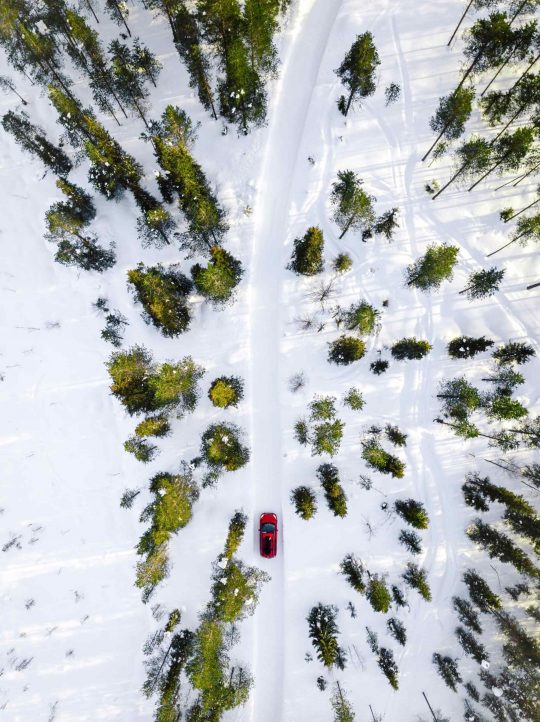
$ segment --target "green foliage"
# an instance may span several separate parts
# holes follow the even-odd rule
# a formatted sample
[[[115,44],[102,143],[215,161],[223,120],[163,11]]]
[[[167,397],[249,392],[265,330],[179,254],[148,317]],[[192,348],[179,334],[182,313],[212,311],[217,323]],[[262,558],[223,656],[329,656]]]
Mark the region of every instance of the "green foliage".
[[[406,443],[407,435],[400,431],[398,427],[390,424],[386,424],[384,431],[387,438],[394,446],[405,447]]]
[[[528,415],[528,411],[518,400],[514,399],[506,393],[496,393],[492,394],[486,394],[482,400],[482,404],[487,416],[491,420],[513,420],[522,418]]]
[[[153,477],[150,484],[150,491],[154,494],[154,499],[143,511],[141,515],[141,522],[150,520],[151,524],[148,535],[143,536],[139,545],[139,553],[146,551],[149,543],[151,548],[162,545],[167,542],[171,535],[188,524],[192,516],[192,505],[198,497],[198,490],[191,471],[187,465],[183,464],[179,474],[160,473]]]
[[[434,115],[430,121],[430,126],[433,131],[442,136],[446,140],[455,140],[463,134],[466,122],[471,115],[475,93],[473,88],[463,86],[448,95],[439,99],[439,105]]]
[[[372,575],[369,580],[366,592],[366,595],[373,609],[378,612],[387,613],[390,607],[391,601],[392,599],[385,581],[376,575]]]
[[[404,338],[392,345],[391,352],[394,359],[401,360],[417,360],[422,358],[428,354],[432,349],[432,345],[428,342],[423,340],[419,340],[414,337]]]
[[[352,707],[350,703],[346,698],[341,689],[342,688],[337,682],[331,700],[331,705],[334,713],[333,722],[353,722],[355,718],[355,715]]]
[[[523,342],[510,342],[500,347],[493,353],[493,357],[498,364],[502,366],[509,365],[515,363],[519,365],[523,364],[529,361],[535,354],[533,347]]]
[[[405,470],[405,464],[398,458],[384,450],[381,445],[378,436],[372,436],[366,440],[362,441],[362,457],[368,466],[379,471],[384,474],[389,474],[395,478],[402,478]]]
[[[398,679],[398,668],[393,656],[393,652],[386,648],[382,647],[379,652],[378,665],[388,680],[393,689],[397,690],[399,686]]]
[[[387,622],[387,627],[388,631],[396,640],[400,645],[405,646],[407,637],[405,627],[401,621],[394,617],[391,617]]]
[[[174,337],[188,330],[190,321],[190,311],[186,300],[191,288],[191,283],[180,271],[172,268],[166,270],[160,265],[152,267],[145,267],[141,262],[137,268],[128,271],[128,282],[133,289],[136,298],[143,306],[145,313],[145,320],[155,326],[167,337]]]
[[[483,633],[478,614],[467,600],[459,597],[453,597],[452,600],[454,608],[461,623],[479,634]]]
[[[489,348],[494,345],[494,342],[484,336],[478,338],[465,336],[452,339],[447,346],[448,353],[451,358],[464,359],[473,357],[479,353],[486,351]]]
[[[328,397],[315,397],[309,406],[311,412],[310,417],[312,421],[326,420],[325,421],[334,419],[336,414],[335,405],[336,400],[335,397],[326,396]]]
[[[467,295],[468,300],[475,300],[489,297],[499,290],[499,287],[505,273],[505,269],[499,270],[495,267],[472,273],[468,279],[466,288],[459,292]]]
[[[325,496],[328,506],[335,516],[345,517],[347,513],[347,499],[344,491],[339,481],[338,469],[334,465],[326,463],[319,466],[317,470],[317,476],[323,488]]]
[[[139,423],[135,429],[136,436],[144,438],[149,437],[164,437],[169,435],[170,431],[170,424],[166,415],[162,414],[151,416],[149,416]]]
[[[362,187],[362,181],[353,170],[346,170],[338,172],[338,180],[332,185],[331,202],[334,211],[333,219],[341,231],[341,239],[350,228],[362,231],[371,228],[375,218],[373,207],[374,198],[366,193]]]
[[[156,446],[137,436],[131,436],[124,444],[124,448],[126,452],[133,454],[136,459],[144,463],[147,463],[151,461],[155,458],[157,452],[157,448]]]
[[[234,290],[240,282],[244,272],[241,263],[225,250],[219,246],[214,246],[210,248],[210,260],[206,267],[196,264],[191,268],[191,274],[196,290],[205,298],[210,301],[216,306],[222,306],[230,301],[233,297]]]
[[[248,518],[242,511],[236,511],[229,524],[227,539],[226,540],[224,554],[226,558],[230,560],[236,553],[243,539]]]
[[[419,535],[415,532],[408,530],[401,530],[398,538],[400,543],[404,545],[412,554],[420,554],[422,551],[421,543],[421,539]]]
[[[353,410],[362,410],[365,404],[365,401],[360,391],[356,387],[351,387],[345,396],[343,403],[347,406]]]
[[[335,620],[338,611],[335,606],[319,604],[312,608],[307,618],[309,630],[309,635],[317,654],[317,658],[328,668],[334,667],[337,663],[340,652],[337,639],[339,631]]]
[[[214,406],[221,408],[228,408],[232,406],[236,407],[243,397],[243,392],[244,388],[243,381],[238,377],[231,376],[229,377],[223,376],[215,379],[210,386],[208,396]]]
[[[348,100],[343,95],[338,104],[340,110],[346,117],[353,100],[360,100],[373,94],[376,88],[376,69],[380,62],[377,50],[373,42],[373,36],[369,31],[358,36],[347,53],[339,68],[335,71],[338,76],[349,92]]]
[[[383,213],[375,222],[373,226],[373,233],[380,235],[384,235],[387,240],[391,241],[392,239],[395,228],[399,227],[399,223],[397,221],[397,216],[399,212],[398,208],[392,208],[392,209]]]
[[[360,360],[365,354],[365,345],[362,340],[351,336],[343,335],[329,344],[328,361],[340,365],[349,365],[355,361]]]
[[[434,653],[432,659],[437,669],[438,674],[440,675],[447,686],[455,692],[457,692],[457,684],[463,681],[459,673],[457,661],[448,656],[443,656],[438,653]]]
[[[240,442],[240,430],[235,425],[228,423],[221,423],[209,426],[202,436],[201,447],[201,453],[204,459],[210,468],[219,471],[234,471],[244,466],[249,461],[249,449]]]
[[[394,505],[396,513],[397,513],[408,523],[415,528],[420,529],[426,529],[429,523],[429,519],[426,510],[422,503],[418,502],[410,498],[406,500],[397,500]]]
[[[197,401],[198,391],[198,381],[204,372],[188,357],[177,363],[154,364],[150,352],[142,346],[135,346],[126,351],[121,351],[113,353],[106,365],[112,380],[111,391],[122,402],[129,414],[136,414],[142,412],[153,412],[160,409],[168,411],[176,410],[180,414],[194,409]]]
[[[412,588],[417,590],[425,601],[431,601],[431,594],[427,580],[427,575],[425,570],[421,569],[415,563],[409,562],[406,566],[406,570],[402,576],[405,582]]]
[[[314,425],[310,437],[312,448],[312,455],[319,455],[326,454],[333,456],[338,452],[343,435],[344,424],[341,420],[337,420],[324,422]]]
[[[441,384],[437,398],[442,399],[442,409],[445,416],[461,422],[467,421],[469,414],[477,409],[481,406],[482,400],[480,394],[476,388],[469,384],[465,377],[459,377],[451,380],[441,382]]]
[[[370,369],[375,375],[379,375],[383,373],[388,369],[389,364],[388,360],[378,359],[370,364]]]
[[[415,287],[423,291],[429,291],[433,289],[438,289],[444,280],[451,280],[454,267],[457,261],[457,256],[459,251],[458,247],[445,244],[438,245],[433,243],[428,248],[425,254],[413,264],[409,265],[406,273],[407,281],[407,285]]]
[[[170,571],[170,567],[168,555],[167,544],[162,544],[148,553],[144,560],[137,563],[136,568],[136,579],[135,583],[137,587],[143,589],[143,601],[146,603],[155,589],[161,581],[168,577]]]
[[[361,561],[356,558],[353,554],[347,554],[340,564],[340,570],[354,590],[363,595],[366,591],[366,584],[364,578],[366,571]]]
[[[307,445],[309,442],[309,431],[308,426],[305,420],[299,420],[295,423],[294,430],[294,436],[297,441],[302,445]]]
[[[212,590],[212,600],[211,607],[216,618],[225,623],[233,623],[242,619],[248,612],[253,613],[255,609],[261,584],[270,577],[254,567],[246,567],[241,561],[229,558],[229,562],[224,569],[217,565]]]
[[[345,312],[344,317],[345,328],[350,331],[355,331],[360,335],[369,335],[375,332],[379,322],[380,312],[364,300],[356,304],[352,304],[348,311]]]
[[[343,273],[347,271],[352,267],[353,263],[351,257],[346,253],[341,253],[336,256],[332,264],[332,269],[338,273]]]
[[[490,558],[497,558],[504,563],[510,563],[515,567],[517,571],[532,578],[540,578],[540,571],[523,551],[508,536],[478,519],[465,531],[469,538],[487,551]]]
[[[294,240],[294,248],[290,262],[287,268],[297,274],[308,276],[312,276],[321,272],[324,267],[323,255],[324,243],[324,238],[322,230],[317,227],[310,227],[302,238],[298,238]]]
[[[463,580],[467,587],[471,600],[480,611],[486,613],[491,613],[492,611],[501,609],[502,605],[501,599],[493,592],[483,578],[475,570],[469,569],[463,574]]]
[[[316,495],[311,488],[306,486],[299,486],[291,491],[291,503],[293,503],[295,507],[295,511],[302,519],[307,520],[311,519],[317,511]]]

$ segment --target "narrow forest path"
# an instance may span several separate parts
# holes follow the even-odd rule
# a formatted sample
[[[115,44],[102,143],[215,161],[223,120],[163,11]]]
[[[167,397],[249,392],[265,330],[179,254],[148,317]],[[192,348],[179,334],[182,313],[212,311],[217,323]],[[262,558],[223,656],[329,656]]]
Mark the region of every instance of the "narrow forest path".
[[[271,581],[264,586],[256,613],[253,669],[255,680],[250,717],[257,722],[282,719],[283,691],[285,591],[284,558],[286,551],[286,531],[282,525],[282,454],[280,412],[281,379],[280,374],[281,302],[281,281],[286,260],[283,251],[288,232],[291,193],[300,145],[321,61],[341,0],[307,0],[298,10],[288,34],[284,55],[281,59],[280,75],[275,87],[269,111],[269,128],[255,202],[254,235],[250,279],[250,347],[252,475],[253,493],[252,518],[255,528],[261,512],[272,511],[278,514],[280,525],[280,538],[277,558],[272,560],[259,559],[258,565],[271,575]]]

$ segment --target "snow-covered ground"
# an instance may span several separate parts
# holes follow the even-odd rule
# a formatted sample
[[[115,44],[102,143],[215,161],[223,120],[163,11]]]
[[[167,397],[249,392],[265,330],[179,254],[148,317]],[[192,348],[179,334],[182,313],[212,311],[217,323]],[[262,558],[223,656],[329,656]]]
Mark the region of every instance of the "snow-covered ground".
[[[461,717],[460,699],[445,687],[430,662],[433,651],[456,652],[451,596],[460,590],[460,573],[477,556],[462,531],[470,517],[459,491],[465,473],[482,467],[483,444],[460,442],[432,422],[439,407],[434,397],[439,380],[465,371],[476,363],[449,360],[444,346],[454,335],[485,335],[497,341],[526,340],[539,349],[539,290],[523,290],[540,277],[540,264],[533,250],[512,247],[494,259],[507,270],[501,293],[473,305],[458,293],[469,273],[489,265],[484,255],[502,244],[509,230],[498,221],[499,208],[513,204],[509,189],[493,194],[496,181],[486,181],[472,194],[454,187],[433,203],[423,188],[427,180],[449,176],[449,159],[428,167],[419,160],[433,139],[427,123],[440,97],[454,87],[461,60],[459,41],[451,51],[445,45],[463,6],[456,0],[378,0],[294,0],[280,37],[280,76],[271,84],[267,127],[240,138],[209,119],[195,100],[164,23],[136,6],[130,24],[165,64],[149,113],[156,118],[168,103],[176,103],[201,125],[194,151],[230,215],[227,246],[247,267],[235,305],[219,312],[198,303],[192,330],[175,340],[165,339],[143,321],[126,288],[126,271],[140,261],[190,264],[174,249],[142,250],[135,234],[135,209],[128,199],[114,205],[96,196],[98,236],[117,242],[118,264],[103,275],[79,273],[54,264],[51,247],[44,239],[44,211],[59,196],[51,176],[1,134],[0,392],[1,546],[16,540],[0,557],[0,719],[18,722],[105,720],[128,722],[150,719],[152,705],[139,691],[144,678],[142,645],[157,624],[160,609],[182,608],[184,625],[193,627],[209,596],[210,566],[223,546],[228,521],[236,508],[249,513],[251,526],[239,556],[271,573],[254,616],[241,626],[242,640],[234,654],[251,667],[256,681],[249,704],[229,715],[230,720],[325,721],[332,716],[327,694],[314,685],[323,666],[303,659],[311,651],[305,616],[316,602],[337,604],[341,642],[350,655],[346,670],[337,674],[360,719],[368,719],[369,705],[388,722],[406,722],[428,712],[421,690],[453,720]],[[174,423],[173,436],[160,443],[161,455],[144,467],[121,449],[135,424],[109,394],[105,362],[112,350],[99,336],[104,321],[92,304],[100,295],[127,316],[126,345],[145,344],[159,361],[190,355],[206,369],[199,406],[194,414]],[[250,465],[202,492],[191,523],[171,542],[172,573],[145,607],[134,585],[135,545],[143,529],[137,518],[147,502],[147,480],[158,471],[172,471],[197,454],[201,432],[211,422],[224,417],[245,428],[252,454]],[[293,241],[313,224],[325,230],[326,280],[331,280],[330,261],[341,250],[351,254],[354,268],[334,281],[334,302],[345,306],[363,297],[383,311],[382,329],[363,360],[346,368],[326,363],[327,343],[339,335],[331,322],[321,331],[300,332],[294,318],[318,311],[307,295],[321,279],[300,279],[285,269]],[[425,503],[432,523],[422,537],[433,600],[429,605],[410,592],[410,609],[398,613],[408,630],[408,644],[400,649],[385,631],[385,618],[354,593],[337,571],[344,554],[356,553],[372,572],[388,574],[389,583],[398,583],[408,557],[397,541],[400,523],[380,509],[381,501],[411,496]],[[315,394],[336,395],[346,434],[336,462],[348,497],[349,513],[344,520],[331,515],[318,488],[319,512],[307,523],[295,516],[288,495],[299,483],[318,487],[314,471],[325,458],[313,457],[293,439],[293,426]],[[338,170],[351,168],[361,175],[380,212],[398,205],[401,225],[392,244],[380,239],[364,244],[351,232],[342,241],[330,219],[329,190]],[[334,105],[342,90],[334,70],[358,33],[371,30],[381,59],[378,92],[345,121]],[[371,492],[362,489],[361,431],[370,425],[390,422],[409,435],[406,449],[399,453],[408,466],[402,481],[375,475]],[[455,279],[430,296],[403,287],[403,269],[433,241],[456,244],[461,249]],[[413,335],[433,342],[433,352],[421,362],[392,362],[385,376],[373,376],[368,366],[393,340]],[[211,379],[230,372],[246,379],[246,397],[237,411],[218,412],[205,396]],[[276,560],[259,559],[255,520],[263,510],[280,514],[281,542]],[[366,624],[395,652],[400,672],[400,691],[392,691],[366,644]],[[150,147],[138,139],[143,124],[134,118],[119,128],[106,124],[128,151],[144,162],[149,184],[155,167]],[[60,134],[52,110],[37,88],[16,82],[30,102],[27,112],[55,138]],[[519,396],[529,408],[538,408],[538,359],[526,368],[527,382]],[[350,386],[360,387],[367,404],[359,413],[340,404]],[[385,108],[383,90],[392,81],[402,86],[400,101]],[[130,511],[118,507],[125,488],[143,488]],[[302,370],[307,384],[296,395],[289,392],[288,379]],[[524,206],[535,190],[533,181],[518,194]],[[14,106],[13,96],[0,96],[1,113]],[[85,163],[71,175],[84,186]],[[357,607],[355,620],[345,608],[349,600]],[[104,21],[103,29],[112,36],[117,28]],[[85,82],[76,90],[88,98]]]

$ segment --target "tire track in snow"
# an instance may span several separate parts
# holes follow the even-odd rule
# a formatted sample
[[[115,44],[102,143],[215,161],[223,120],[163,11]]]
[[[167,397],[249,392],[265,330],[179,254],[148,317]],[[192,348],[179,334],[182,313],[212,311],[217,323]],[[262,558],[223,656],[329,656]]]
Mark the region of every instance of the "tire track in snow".
[[[252,518],[255,527],[259,514],[265,511],[275,511],[282,521],[282,494],[281,487],[282,459],[280,409],[281,384],[279,362],[282,325],[280,303],[282,270],[285,264],[285,245],[289,224],[290,198],[300,145],[321,63],[342,0],[312,0],[295,19],[280,77],[276,85],[270,112],[270,124],[261,171],[257,184],[249,298],[250,327],[249,331],[251,403],[252,477]],[[285,590],[284,573],[284,541],[286,533],[282,527],[277,559],[258,562],[273,578],[262,590],[254,627],[254,670],[255,682],[250,715],[255,722],[263,722],[282,718],[283,703],[284,623]],[[257,553],[257,539],[253,542]]]

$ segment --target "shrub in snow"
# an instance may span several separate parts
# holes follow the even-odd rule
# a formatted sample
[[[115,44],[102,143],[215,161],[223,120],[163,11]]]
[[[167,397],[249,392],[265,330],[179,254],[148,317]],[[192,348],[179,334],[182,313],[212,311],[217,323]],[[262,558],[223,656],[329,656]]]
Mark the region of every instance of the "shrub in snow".
[[[323,691],[325,690],[327,686],[327,681],[322,675],[317,678],[317,686],[319,690]]]
[[[365,402],[361,393],[357,388],[353,387],[347,392],[344,398],[343,403],[347,406],[353,410],[360,410],[364,408]]]
[[[405,464],[398,458],[389,453],[383,449],[377,436],[373,436],[362,442],[362,457],[368,466],[385,474],[389,474],[395,478],[402,478],[405,470]]]
[[[214,406],[221,408],[227,408],[231,406],[236,407],[243,397],[243,392],[244,388],[243,381],[238,377],[231,376],[227,377],[223,376],[215,379],[212,383],[208,392],[208,396]]]
[[[370,369],[375,375],[379,375],[383,373],[387,370],[389,366],[389,362],[386,360],[378,359],[370,364]]]
[[[243,275],[242,264],[229,253],[219,246],[213,246],[210,250],[210,262],[204,267],[196,263],[191,269],[192,279],[197,292],[216,306],[222,306],[230,301],[233,297],[234,290],[240,282]]]
[[[191,319],[187,298],[192,288],[191,281],[178,270],[171,268],[165,270],[161,265],[146,267],[141,262],[137,268],[128,271],[128,284],[132,287],[135,297],[143,306],[145,322],[152,324],[162,332],[165,337],[174,337],[188,330]]]
[[[299,420],[295,423],[294,430],[294,436],[297,441],[302,445],[307,445],[309,441],[309,431],[307,423],[305,420]]]
[[[388,105],[398,100],[401,93],[401,89],[399,85],[393,82],[391,82],[385,90],[385,105],[389,106]]]
[[[443,656],[439,653],[434,653],[432,659],[437,669],[438,674],[440,675],[447,686],[455,692],[457,692],[457,684],[463,681],[459,673],[457,661],[448,656]]]
[[[326,420],[332,420],[335,416],[336,413],[335,408],[336,398],[328,396],[326,397],[315,397],[309,406],[310,410],[310,417],[312,421]]]
[[[384,430],[386,438],[395,446],[402,447],[406,446],[407,435],[400,431],[398,427],[393,425],[387,424]]]
[[[407,550],[416,555],[422,553],[421,540],[419,535],[415,532],[407,530],[401,530],[398,538],[400,543],[405,546]]]
[[[225,545],[224,554],[227,559],[231,559],[238,549],[243,539],[248,518],[242,511],[236,511],[229,524],[228,533]]]
[[[326,667],[330,668],[337,665],[339,657],[342,653],[338,646],[337,636],[339,632],[336,622],[337,608],[331,605],[324,605],[320,603],[312,608],[307,618],[309,632],[309,636],[316,651],[317,657]]]
[[[302,238],[295,239],[294,244],[294,248],[290,262],[287,268],[300,275],[311,276],[318,274],[323,270],[324,264],[323,260],[324,238],[323,233],[319,227],[310,227]]]
[[[363,341],[351,336],[343,335],[329,344],[328,361],[340,365],[348,365],[362,358],[365,354],[365,345]]]
[[[370,578],[367,586],[366,595],[373,609],[378,612],[386,613],[390,607],[391,601],[391,596],[385,581],[380,577],[376,575],[372,575]]]
[[[124,450],[129,453],[133,454],[136,459],[144,463],[147,463],[151,461],[155,458],[157,451],[157,446],[151,444],[147,441],[136,436],[131,436],[124,444]]]
[[[249,459],[249,449],[240,442],[240,429],[233,424],[225,423],[210,425],[202,436],[201,447],[201,454],[204,459],[210,468],[219,471],[223,470],[230,471],[234,471],[245,465]]]
[[[360,100],[373,94],[376,88],[376,70],[380,62],[377,50],[373,41],[373,36],[369,31],[355,37],[356,38],[341,64],[335,72],[347,89],[349,97],[341,96],[338,102],[338,108],[343,115],[347,116],[351,103],[355,100]]]
[[[391,348],[391,352],[393,357],[398,360],[417,360],[422,358],[427,355],[432,348],[432,346],[429,342],[412,337],[410,338],[404,338],[394,344]]]
[[[319,423],[314,425],[311,434],[310,439],[312,447],[312,455],[319,455],[326,454],[333,456],[338,452],[343,435],[344,424],[341,420],[337,419],[336,420]]]
[[[388,680],[391,686],[396,690],[399,688],[398,679],[398,668],[393,655],[392,651],[383,647],[380,649],[378,661],[378,665]]]
[[[364,578],[366,571],[361,561],[356,558],[352,553],[345,556],[340,565],[340,570],[347,580],[353,589],[361,594],[365,593],[366,589],[366,585]]]
[[[352,267],[353,263],[351,258],[349,254],[345,253],[341,253],[336,256],[332,264],[332,269],[338,273],[344,273]]]
[[[527,344],[520,342],[510,342],[498,348],[493,354],[493,357],[499,365],[509,365],[513,363],[520,365],[529,361],[529,359],[535,355],[533,347]]]
[[[405,626],[396,617],[391,617],[387,622],[387,627],[388,631],[396,640],[400,645],[405,646],[407,637],[406,632]]]
[[[424,291],[428,291],[434,289],[438,289],[444,280],[451,279],[459,250],[457,247],[444,244],[440,245],[432,244],[427,250],[423,257],[407,267],[406,275],[407,285],[416,287]]]
[[[423,504],[413,499],[410,498],[406,500],[397,500],[394,505],[395,511],[408,523],[412,526],[418,529],[427,529],[429,522],[429,518]]]
[[[402,576],[405,582],[412,588],[417,590],[426,601],[431,601],[431,594],[427,580],[427,575],[425,570],[421,569],[415,563],[409,562],[406,567],[406,570]]]
[[[303,388],[306,382],[305,374],[303,372],[299,372],[292,375],[289,380],[289,389],[292,393],[296,393],[298,391]]]
[[[494,342],[484,336],[478,338],[465,336],[461,336],[450,341],[447,347],[449,356],[452,358],[463,359],[473,357],[479,353],[486,351],[489,348],[494,345]]]
[[[371,305],[365,301],[361,301],[358,303],[352,304],[348,310],[344,312],[343,317],[345,328],[350,331],[355,331],[360,335],[367,335],[371,334],[376,330],[380,313]]]
[[[157,414],[159,415],[149,416],[142,421],[136,426],[135,431],[136,436],[144,438],[149,437],[164,437],[170,434],[170,424],[166,415],[164,414]]]
[[[347,499],[344,491],[339,481],[338,469],[332,464],[325,463],[319,466],[317,470],[317,476],[323,488],[325,496],[328,506],[335,516],[345,517],[347,513]]]
[[[317,511],[316,495],[311,488],[306,486],[300,486],[291,491],[291,501],[295,507],[295,511],[302,519],[307,520],[311,519]]]

